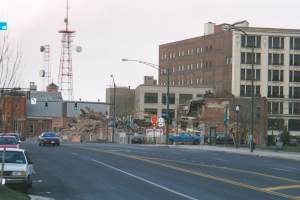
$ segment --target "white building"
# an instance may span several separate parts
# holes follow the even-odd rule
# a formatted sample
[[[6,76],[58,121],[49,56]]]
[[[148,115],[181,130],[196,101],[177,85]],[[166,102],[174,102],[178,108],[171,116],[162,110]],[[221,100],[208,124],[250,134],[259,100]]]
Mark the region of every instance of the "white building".
[[[142,119],[145,118],[149,118],[153,115],[160,117],[166,116],[166,112],[167,108],[166,101],[167,86],[157,85],[155,81],[148,80],[154,77],[145,77],[145,82],[143,85],[139,85],[135,90],[135,100],[134,104],[135,108],[134,114],[136,118]],[[180,104],[184,104],[188,100],[199,97],[203,97],[204,94],[208,92],[213,92],[213,88],[202,87],[204,88],[198,87],[178,87],[170,86],[169,97],[169,112],[172,119],[177,116],[177,111]]]
[[[238,97],[251,97],[251,54],[253,42],[255,46],[254,50],[255,54],[255,59],[254,70],[255,68],[254,94],[268,98],[268,127],[269,125],[268,135],[272,134],[272,130],[282,130],[286,125],[291,135],[296,135],[300,136],[300,30],[290,29],[264,28],[248,27],[246,22],[245,27],[238,27],[250,35],[247,37],[240,31],[233,31],[232,36],[232,94]],[[279,131],[274,131],[275,135]]]

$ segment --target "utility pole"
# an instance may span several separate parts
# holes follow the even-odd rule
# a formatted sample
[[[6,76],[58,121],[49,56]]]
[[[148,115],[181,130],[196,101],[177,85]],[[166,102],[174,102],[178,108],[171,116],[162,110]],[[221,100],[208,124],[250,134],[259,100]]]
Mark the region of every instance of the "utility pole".
[[[245,41],[245,47],[251,47],[251,126],[249,138],[249,144],[250,152],[253,152],[253,144],[254,126],[254,64],[255,60],[254,59],[255,57],[254,52],[255,44],[255,40],[253,40],[253,44],[248,45],[248,39],[250,38],[248,34],[243,30],[235,25],[237,25],[237,23],[233,24],[224,24],[223,30],[224,29],[226,31],[230,31],[235,30],[240,32],[244,34],[246,38]]]
[[[114,143],[115,127],[116,122],[115,124],[116,116],[116,86],[115,81],[113,75],[111,75],[111,77],[113,81],[113,88],[114,86],[113,91],[113,121],[112,136],[112,143]]]
[[[168,67],[167,70],[167,92],[166,99],[167,109],[167,113],[166,113],[167,115],[166,120],[167,118],[166,129],[166,143],[168,146],[169,142],[169,126],[170,118],[169,105],[170,87],[170,82],[169,77],[170,79],[170,67]]]

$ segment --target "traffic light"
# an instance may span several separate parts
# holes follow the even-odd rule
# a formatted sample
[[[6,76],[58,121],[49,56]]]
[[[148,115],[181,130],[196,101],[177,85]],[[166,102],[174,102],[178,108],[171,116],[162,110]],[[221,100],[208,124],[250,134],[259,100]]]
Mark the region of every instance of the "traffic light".
[[[78,106],[77,102],[75,102],[74,107],[75,110],[78,110]]]

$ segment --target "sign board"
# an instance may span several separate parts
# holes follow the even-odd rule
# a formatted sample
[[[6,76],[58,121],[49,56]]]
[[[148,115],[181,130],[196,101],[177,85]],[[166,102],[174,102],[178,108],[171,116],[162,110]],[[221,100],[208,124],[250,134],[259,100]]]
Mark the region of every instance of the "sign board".
[[[160,117],[158,121],[158,126],[161,127],[165,126],[165,122],[164,118]]]
[[[0,178],[1,185],[5,185],[5,178]]]
[[[36,98],[31,98],[31,104],[36,104],[37,102]]]
[[[0,30],[7,30],[7,23],[5,22],[0,22]]]
[[[152,125],[156,125],[157,123],[157,117],[158,116],[154,115],[151,117],[151,121]]]

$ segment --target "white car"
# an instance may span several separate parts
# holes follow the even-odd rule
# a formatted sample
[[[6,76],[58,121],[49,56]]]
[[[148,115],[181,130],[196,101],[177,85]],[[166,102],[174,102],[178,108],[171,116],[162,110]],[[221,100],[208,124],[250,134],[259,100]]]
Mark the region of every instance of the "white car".
[[[29,159],[24,149],[8,148],[6,148],[5,152],[4,173],[4,180],[2,180],[2,184],[6,184],[10,185],[10,184],[22,186],[21,187],[26,190],[32,187],[32,176],[33,172],[34,172],[32,163]],[[3,153],[4,153],[4,148],[0,148],[0,176],[1,174]]]

